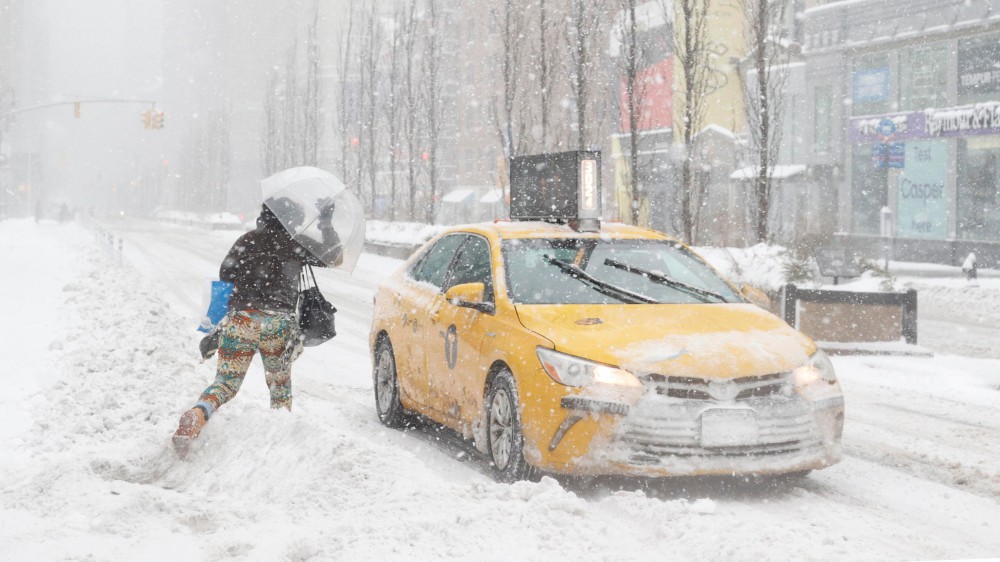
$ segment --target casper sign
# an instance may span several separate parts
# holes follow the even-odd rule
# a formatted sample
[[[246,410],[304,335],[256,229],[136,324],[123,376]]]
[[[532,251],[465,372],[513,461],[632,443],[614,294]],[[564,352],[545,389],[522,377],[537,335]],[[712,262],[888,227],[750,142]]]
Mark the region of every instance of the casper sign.
[[[906,164],[898,178],[897,207],[897,235],[906,238],[926,238],[945,239],[947,232],[947,216],[946,181],[948,153],[947,143],[940,141],[916,141],[906,143]]]

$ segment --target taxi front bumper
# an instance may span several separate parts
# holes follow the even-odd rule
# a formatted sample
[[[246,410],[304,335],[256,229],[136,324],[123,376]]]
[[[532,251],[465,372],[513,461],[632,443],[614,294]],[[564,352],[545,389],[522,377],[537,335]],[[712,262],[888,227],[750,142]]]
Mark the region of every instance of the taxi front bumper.
[[[777,474],[822,468],[837,463],[841,457],[841,438],[844,416],[844,401],[840,395],[817,401],[810,401],[796,394],[789,396],[769,396],[729,402],[667,399],[648,393],[633,404],[568,396],[561,401],[566,417],[547,444],[548,451],[556,451],[565,437],[573,431],[578,421],[600,415],[603,424],[614,424],[614,430],[603,435],[595,434],[586,453],[561,466],[546,467],[559,472],[578,474],[621,474],[643,476],[668,476],[726,474]]]

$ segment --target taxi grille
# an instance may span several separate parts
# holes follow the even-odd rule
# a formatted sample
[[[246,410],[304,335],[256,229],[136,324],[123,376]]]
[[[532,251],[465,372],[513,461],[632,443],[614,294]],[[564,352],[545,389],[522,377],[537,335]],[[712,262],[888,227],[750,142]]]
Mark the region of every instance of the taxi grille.
[[[792,390],[790,373],[777,373],[767,375],[735,378],[731,379],[710,379],[704,378],[653,374],[645,377],[646,385],[650,387],[658,394],[673,398],[688,400],[746,400],[752,398],[779,395],[790,395]]]
[[[778,395],[769,397],[748,399],[746,403],[755,412],[758,434],[754,443],[740,446],[706,447],[702,446],[702,424],[700,415],[706,405],[696,399],[670,407],[640,407],[633,410],[616,439],[621,454],[632,464],[657,464],[669,458],[728,457],[763,457],[812,452],[822,448],[822,438],[812,412],[801,400]]]

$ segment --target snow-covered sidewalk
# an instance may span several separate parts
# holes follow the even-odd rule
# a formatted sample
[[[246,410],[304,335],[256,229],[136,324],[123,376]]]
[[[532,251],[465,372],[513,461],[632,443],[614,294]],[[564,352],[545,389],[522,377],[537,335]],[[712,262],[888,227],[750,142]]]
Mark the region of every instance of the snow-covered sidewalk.
[[[183,285],[166,270],[222,256],[231,241],[216,232],[204,248],[192,242],[200,235],[176,227],[124,232],[135,259],[121,266],[79,225],[0,221],[0,261],[6,265],[0,292],[5,363],[0,378],[0,558],[12,560],[564,560],[730,559],[735,560],[855,560],[977,558],[1000,554],[1000,391],[1000,361],[959,358],[836,358],[848,405],[844,463],[814,474],[801,485],[774,486],[718,480],[556,482],[495,484],[479,461],[449,433],[427,429],[407,433],[384,430],[375,418],[369,384],[365,312],[370,310],[371,281],[384,273],[387,264],[364,260],[353,278],[324,271],[344,316],[342,333],[330,345],[311,349],[296,367],[294,412],[270,411],[258,362],[237,398],[213,417],[188,461],[178,461],[167,446],[178,416],[213,377],[213,364],[198,362],[191,314],[176,301],[200,287]],[[176,254],[160,264],[139,249],[169,236]]]

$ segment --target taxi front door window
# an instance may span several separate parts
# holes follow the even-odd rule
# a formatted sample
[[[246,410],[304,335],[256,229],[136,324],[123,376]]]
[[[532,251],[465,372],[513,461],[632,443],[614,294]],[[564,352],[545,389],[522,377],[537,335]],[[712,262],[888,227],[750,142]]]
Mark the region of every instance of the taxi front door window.
[[[483,300],[487,303],[494,303],[494,298],[490,254],[488,241],[473,235],[462,248],[452,269],[452,274],[448,283],[448,287],[469,283],[483,283],[485,288]]]

